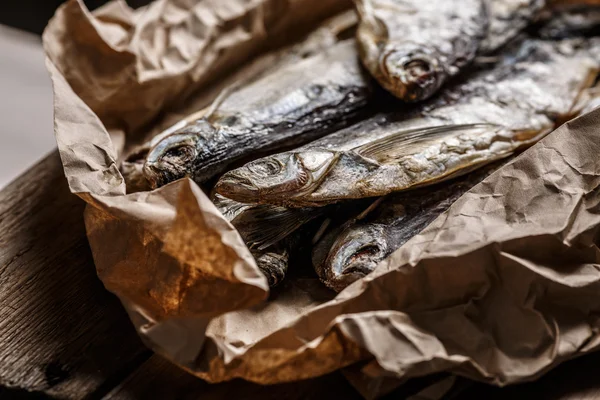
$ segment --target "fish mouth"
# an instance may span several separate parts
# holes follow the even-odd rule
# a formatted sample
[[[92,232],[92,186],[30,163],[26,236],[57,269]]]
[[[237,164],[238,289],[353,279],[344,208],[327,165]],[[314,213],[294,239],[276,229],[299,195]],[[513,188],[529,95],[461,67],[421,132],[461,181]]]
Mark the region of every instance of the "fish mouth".
[[[377,260],[366,260],[368,259],[353,261],[349,261],[350,257],[345,260],[340,260],[338,265],[333,267],[333,271],[328,275],[326,284],[332,289],[339,292],[346,288],[346,287],[370,274],[370,273],[374,271],[378,264]]]
[[[383,252],[380,246],[375,243],[369,243],[365,244],[358,244],[349,246],[341,251],[340,255],[334,267],[334,271],[338,272],[339,275],[351,275],[356,274],[365,276],[374,270],[379,260],[383,257]]]
[[[363,278],[375,270],[380,261],[384,259],[386,255],[386,244],[382,238],[383,231],[379,232],[373,232],[376,236],[371,236],[371,233],[362,233],[359,237],[349,240],[342,235],[340,237],[342,244],[341,246],[335,246],[329,255],[327,262],[330,266],[327,270],[327,285],[336,291],[340,291],[352,283]]]
[[[153,165],[146,162],[143,167],[143,174],[146,179],[150,185],[151,188],[154,189],[158,188],[169,182],[168,178],[164,176],[162,172]]]
[[[266,276],[269,287],[275,287],[284,280],[288,265],[288,255],[286,251],[282,254],[270,253],[265,253],[255,257],[259,270]]]
[[[156,189],[176,180],[183,178],[187,175],[185,171],[172,164],[163,162],[155,163],[148,160],[144,164],[142,172],[152,189]]]
[[[149,149],[143,168],[143,173],[152,188],[155,189],[171,182],[182,178],[191,174],[194,161],[198,156],[198,151],[196,147],[199,139],[198,135],[191,133],[175,133],[164,137],[153,147]]]
[[[248,178],[230,173],[225,173],[218,182],[215,187],[216,192],[221,195],[243,203],[254,203],[259,197],[260,192],[257,186]]]
[[[440,64],[438,60],[430,55],[425,53],[406,53],[398,51],[391,51],[384,55],[382,62],[382,67],[384,72],[388,77],[394,87],[394,91],[405,101],[414,102],[424,100],[432,96],[440,87],[443,76],[440,69]]]

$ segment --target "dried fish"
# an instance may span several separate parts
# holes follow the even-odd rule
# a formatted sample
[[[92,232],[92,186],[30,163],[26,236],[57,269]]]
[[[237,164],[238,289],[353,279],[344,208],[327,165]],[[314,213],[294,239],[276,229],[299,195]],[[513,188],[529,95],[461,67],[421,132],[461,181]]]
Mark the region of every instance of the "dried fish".
[[[341,41],[312,56],[297,62],[289,63],[247,84],[224,91],[208,110],[190,118],[202,117],[192,122],[184,121],[184,127],[174,132],[162,136],[149,152],[144,168],[144,174],[154,188],[185,176],[201,183],[223,172],[231,163],[281,148],[300,145],[349,124],[365,109],[372,92],[372,83],[361,68],[357,55],[354,41],[350,39]]]
[[[282,206],[241,203],[215,193],[212,200],[224,216],[238,231],[240,235],[249,248],[262,251],[283,239],[311,220],[327,213],[329,210],[322,208],[302,208],[290,209]]]
[[[587,95],[584,103],[583,101],[579,110],[580,110],[579,114],[583,115],[596,109],[600,107],[600,92],[599,88],[594,88],[597,89]]]
[[[359,45],[359,52],[364,65],[383,87],[402,100],[412,102],[423,100],[433,95],[449,77],[454,76],[474,58],[481,42],[487,31],[488,20],[483,0],[356,0],[360,22],[357,31],[357,41]]]
[[[489,20],[489,30],[479,49],[479,53],[484,55],[494,53],[525,29],[532,25],[542,26],[537,36],[549,39],[563,39],[579,35],[596,35],[597,31],[598,12],[599,0],[485,0],[487,5]]]
[[[284,279],[287,273],[289,265],[289,253],[287,247],[282,243],[276,245],[268,251],[251,251],[252,254],[260,271],[264,274],[267,280],[269,287],[274,287],[280,284]]]
[[[487,11],[489,16],[489,25],[488,32],[479,49],[479,54],[489,54],[495,52],[515,37],[537,18],[547,5],[547,0],[486,0]]]
[[[288,267],[289,255],[286,245],[281,244],[268,247],[271,247],[267,249],[251,249],[251,253],[255,260],[260,271],[264,274],[268,281],[269,287],[273,287],[280,283],[285,277]],[[247,210],[252,209],[252,205],[245,204],[236,202],[217,195],[213,197],[213,201],[219,210],[227,220],[236,226],[236,219],[243,216]],[[239,233],[243,235],[243,231]]]
[[[241,202],[277,204],[290,207],[317,207],[343,200],[377,196],[430,184],[462,174],[496,160],[507,157],[522,147],[531,145],[572,115],[572,111],[582,93],[593,84],[598,71],[600,39],[579,39],[554,42],[527,40],[505,54],[502,60],[490,70],[479,71],[464,82],[456,85],[437,98],[411,111],[383,113],[297,149],[256,160],[225,174],[216,185],[216,192]]]
[[[238,73],[233,74],[229,80],[233,81],[238,74],[244,77],[238,80],[232,87],[242,87],[258,80],[277,70],[314,56],[341,41],[353,37],[357,24],[356,14],[351,10],[337,15],[331,18],[301,40],[290,45],[270,52],[255,59]],[[128,154],[121,164],[120,170],[126,181],[128,192],[151,190],[151,186],[144,174],[144,165],[150,150],[167,137],[200,119],[210,112],[210,106],[187,116],[142,144],[130,149]],[[220,96],[221,101],[226,94],[231,92],[231,88],[224,90],[224,95]]]
[[[330,230],[313,248],[313,265],[320,279],[333,290],[340,291],[350,284],[372,272],[379,263],[411,238],[419,233],[452,205],[456,200],[504,163],[494,163],[465,176],[433,186],[391,195],[382,200],[376,209],[361,219],[353,219]]]
[[[236,228],[253,255],[258,267],[266,276],[270,286],[275,286],[283,280],[287,272],[289,256],[288,249],[290,242],[284,240],[302,226],[327,212],[326,208],[314,209],[289,209],[277,206],[248,204],[240,203],[216,194],[213,197],[213,202],[225,218]]]
[[[567,9],[556,9],[548,11],[548,13],[536,23],[534,33],[541,38],[553,40],[563,39],[578,36],[600,36],[600,7],[570,7]]]

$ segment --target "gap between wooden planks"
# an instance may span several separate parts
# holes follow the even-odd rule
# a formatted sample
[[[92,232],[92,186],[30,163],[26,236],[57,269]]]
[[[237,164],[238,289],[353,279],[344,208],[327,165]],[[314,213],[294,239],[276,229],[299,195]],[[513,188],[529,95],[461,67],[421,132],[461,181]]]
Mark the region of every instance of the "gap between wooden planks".
[[[57,152],[53,152],[0,192],[0,386],[0,399],[57,397],[70,399],[93,398],[130,399],[160,398],[179,399],[211,399],[232,398],[257,399],[323,399],[342,398],[349,400],[360,398],[339,372],[308,381],[266,387],[241,381],[210,385],[180,370],[149,351],[143,346],[117,299],[105,290],[96,275],[86,237],[82,215],[84,203],[69,192]],[[496,389],[478,384],[457,394],[453,399],[526,399],[585,400],[600,399],[600,355],[596,354],[566,363],[537,382],[503,389]],[[396,393],[386,397],[398,398]]]

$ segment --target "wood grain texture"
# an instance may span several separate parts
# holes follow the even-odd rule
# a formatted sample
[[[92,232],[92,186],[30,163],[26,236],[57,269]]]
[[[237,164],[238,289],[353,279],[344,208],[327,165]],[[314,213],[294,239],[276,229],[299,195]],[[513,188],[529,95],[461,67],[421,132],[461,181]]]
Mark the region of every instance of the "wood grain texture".
[[[80,398],[85,395],[109,390],[111,380],[119,380],[150,354],[142,345],[117,299],[105,290],[96,275],[85,233],[82,213],[85,204],[69,192],[58,155],[55,151],[0,192],[0,385],[50,394],[62,398]]]

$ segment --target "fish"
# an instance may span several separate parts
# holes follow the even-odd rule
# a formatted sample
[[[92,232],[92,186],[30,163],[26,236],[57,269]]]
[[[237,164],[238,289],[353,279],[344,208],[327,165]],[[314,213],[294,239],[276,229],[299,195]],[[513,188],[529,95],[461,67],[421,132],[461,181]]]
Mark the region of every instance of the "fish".
[[[236,229],[253,256],[259,269],[266,277],[270,287],[275,287],[284,279],[287,273],[289,258],[289,247],[294,244],[294,240],[289,237],[300,228],[309,222],[329,212],[328,208],[312,209],[289,209],[277,206],[240,203],[213,193],[212,201],[227,221],[231,223]]]
[[[485,0],[489,21],[488,33],[482,41],[478,50],[478,55],[489,55],[496,52],[516,37],[521,32],[534,22],[548,6],[547,0]]]
[[[364,65],[380,84],[392,94],[406,102],[416,102],[424,100],[434,95],[449,78],[456,75],[475,58],[478,49],[487,32],[488,22],[484,0],[355,0],[359,20],[356,36],[360,56]]]
[[[357,19],[354,11],[350,10],[341,13],[329,19],[303,38],[287,46],[273,50],[255,59],[238,72],[231,75],[227,80],[236,83],[232,86],[246,85],[256,81],[283,66],[292,64],[316,55],[339,42],[352,37],[357,25]],[[166,137],[200,119],[210,111],[211,107],[209,106],[188,115],[149,139],[128,149],[128,153],[121,162],[119,169],[125,180],[128,192],[148,191],[152,189],[144,174],[144,165],[150,150]]]
[[[237,230],[242,238],[249,248],[261,251],[284,239],[299,228],[312,220],[330,212],[329,208],[298,208],[292,209],[284,207],[271,205],[240,203],[215,193],[213,197],[213,202],[222,214]]]
[[[217,193],[234,200],[251,203],[276,204],[287,207],[320,207],[346,200],[379,196],[427,185],[469,172],[486,164],[509,156],[520,149],[532,145],[571,116],[580,96],[594,83],[599,67],[600,38],[549,41],[528,39],[511,47],[495,65],[474,72],[439,96],[410,110],[394,110],[380,114],[294,150],[263,157],[224,174],[214,187]]]
[[[287,246],[281,242],[277,243],[270,243],[263,248],[254,248],[253,243],[244,238],[244,224],[239,222],[244,220],[245,213],[253,209],[252,205],[236,202],[218,195],[216,195],[211,199],[217,208],[225,218],[228,221],[236,228],[249,248],[258,268],[263,274],[267,280],[269,287],[274,287],[281,283],[285,277],[287,272],[289,260],[289,254]],[[277,207],[270,207],[275,209],[275,214],[277,211]]]
[[[277,206],[240,203],[215,193],[210,197],[215,205],[224,217],[228,221],[234,226],[247,246],[254,258],[260,271],[266,276],[270,287],[275,287],[286,278],[290,253],[305,244],[311,236],[315,242],[321,234],[313,228],[306,228],[309,223],[318,218],[327,216],[330,221],[335,215],[334,221],[345,220],[368,207],[370,201],[359,201],[346,204],[340,206],[336,205],[313,209],[290,209]]]
[[[581,6],[583,7],[570,7],[566,9],[558,9],[550,10],[536,22],[532,33],[538,37],[548,40],[557,40],[579,36],[600,36],[600,7]]]
[[[594,87],[589,89],[586,94],[583,95],[579,104],[575,108],[578,114],[579,115],[583,115],[592,111],[600,107],[600,84],[598,83]]]
[[[362,218],[353,218],[329,230],[313,248],[312,260],[315,271],[324,284],[337,292],[374,271],[378,264],[410,239],[419,233],[444,212],[462,195],[506,163],[496,162],[476,171],[450,181],[427,187],[390,195],[382,199],[375,209]]]
[[[283,148],[301,145],[354,122],[365,113],[374,89],[374,83],[360,65],[354,40],[350,38],[339,41],[317,53],[296,62],[288,63],[247,84],[235,84],[222,92],[209,109],[193,116],[193,122],[185,121],[180,129],[162,135],[149,151],[143,169],[145,176],[153,189],[187,176],[201,184],[225,171],[233,163]]]
[[[267,251],[251,250],[251,253],[254,258],[258,268],[267,280],[268,286],[271,288],[278,286],[285,278],[287,274],[289,266],[289,251],[287,246],[283,243],[278,243],[268,250]]]
[[[535,35],[542,38],[556,40],[581,35],[595,35],[597,28],[599,0],[485,0],[489,17],[489,24],[488,33],[482,42],[478,51],[478,56],[483,56],[493,54],[519,35],[523,31],[531,27],[541,30]]]

